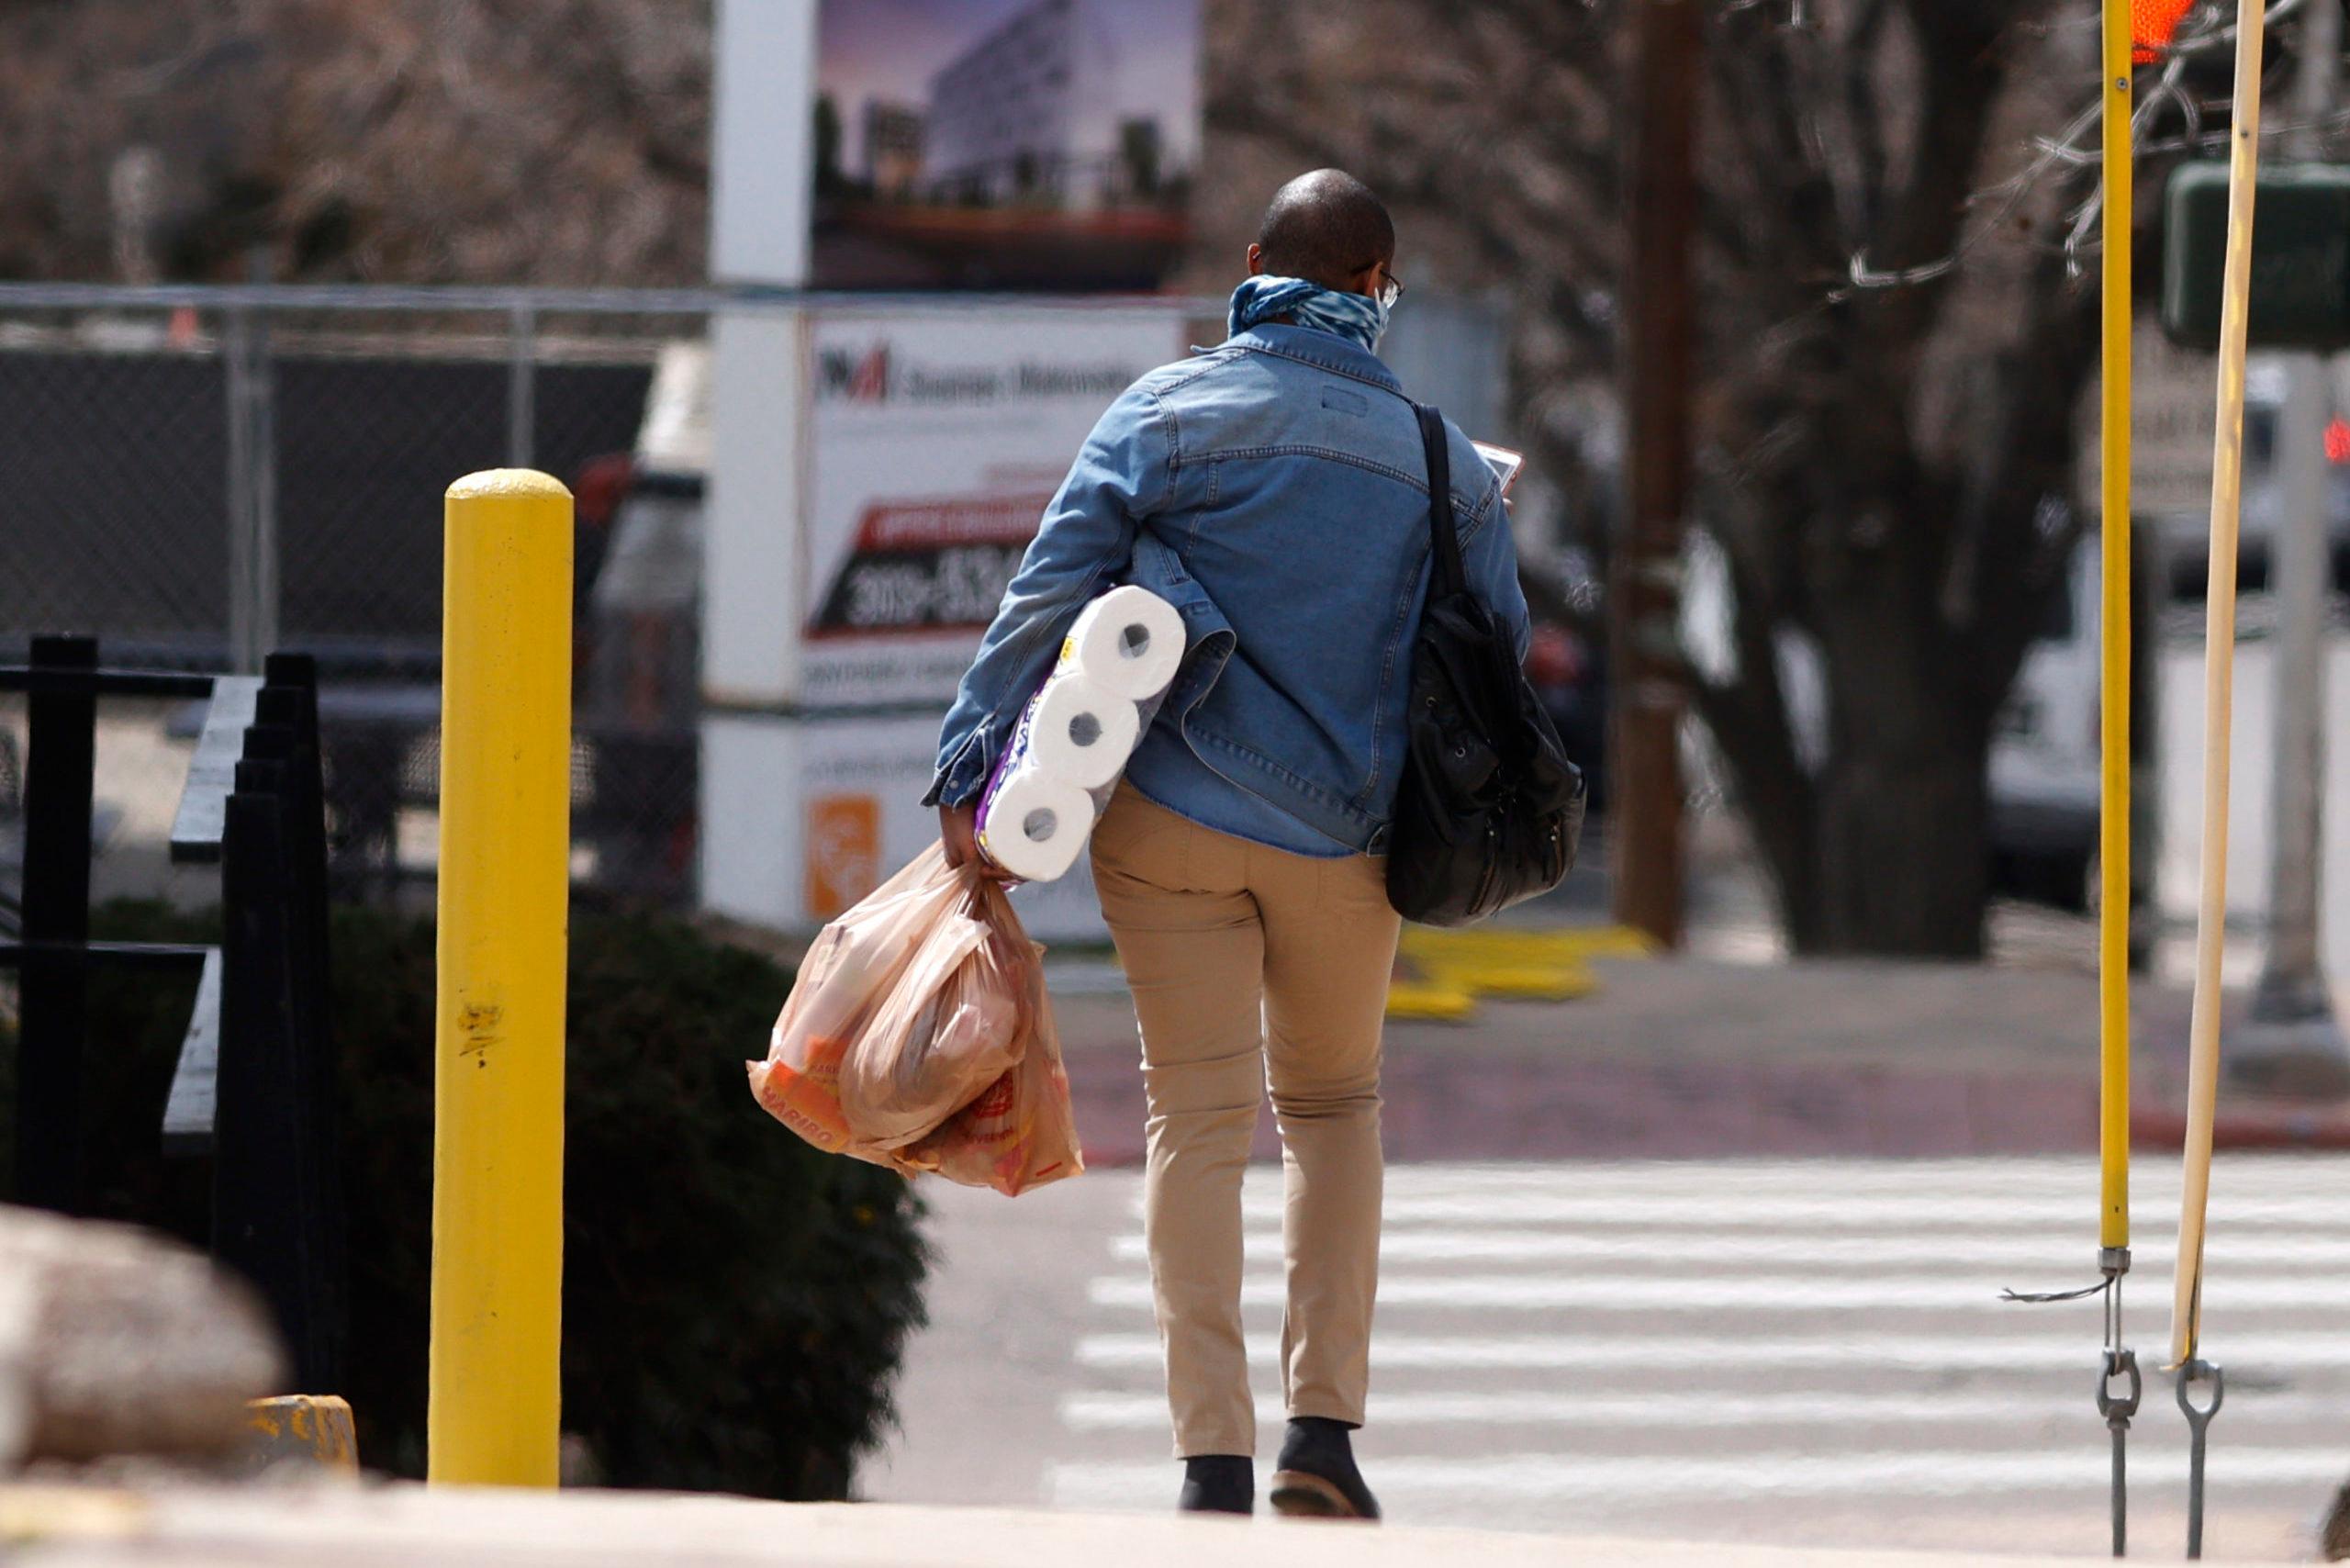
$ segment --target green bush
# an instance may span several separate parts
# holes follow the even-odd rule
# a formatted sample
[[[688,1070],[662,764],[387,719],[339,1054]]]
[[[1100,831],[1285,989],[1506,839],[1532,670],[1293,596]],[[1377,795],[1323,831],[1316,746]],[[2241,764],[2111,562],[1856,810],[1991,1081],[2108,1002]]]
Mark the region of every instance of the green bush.
[[[741,1064],[759,1053],[790,977],[763,957],[711,942],[676,919],[580,912],[571,932],[566,1112],[564,1428],[583,1438],[606,1484],[729,1491],[800,1499],[845,1496],[856,1454],[878,1441],[892,1415],[888,1394],[908,1332],[922,1322],[919,1204],[898,1176],[813,1151],[770,1120],[750,1099]],[[341,909],[333,925],[334,1004],[352,1311],[347,1379],[365,1463],[407,1475],[422,1472],[430,1236],[434,962],[431,923],[368,909]],[[201,1238],[204,1176],[196,1165],[161,1161],[156,1128],[187,1002],[144,982],[99,988],[106,1015],[92,1031],[108,1062],[103,1136],[120,1139],[102,1209]],[[144,906],[109,906],[103,923],[107,935],[199,940],[207,923]]]

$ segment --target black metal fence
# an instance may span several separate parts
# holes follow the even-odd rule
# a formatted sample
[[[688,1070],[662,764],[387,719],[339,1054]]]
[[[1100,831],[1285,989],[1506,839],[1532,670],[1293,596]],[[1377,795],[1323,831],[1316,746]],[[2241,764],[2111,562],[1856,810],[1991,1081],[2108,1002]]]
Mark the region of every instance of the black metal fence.
[[[336,1179],[327,909],[327,842],[316,663],[300,655],[271,655],[260,678],[104,667],[93,638],[35,637],[24,665],[0,666],[0,688],[27,695],[29,745],[22,751],[24,852],[16,935],[0,943],[0,965],[18,969],[13,1197],[21,1204],[84,1213],[88,1162],[126,1153],[85,1146],[84,1094],[112,1087],[93,1081],[88,997],[94,982],[170,970],[201,976],[160,1134],[169,1153],[210,1156],[213,1249],[259,1284],[284,1329],[302,1390],[323,1394],[340,1389],[346,1312],[341,1203]],[[222,934],[219,946],[92,941],[90,906],[97,716],[102,700],[162,697],[201,702],[204,722],[170,834],[174,859],[220,866]]]

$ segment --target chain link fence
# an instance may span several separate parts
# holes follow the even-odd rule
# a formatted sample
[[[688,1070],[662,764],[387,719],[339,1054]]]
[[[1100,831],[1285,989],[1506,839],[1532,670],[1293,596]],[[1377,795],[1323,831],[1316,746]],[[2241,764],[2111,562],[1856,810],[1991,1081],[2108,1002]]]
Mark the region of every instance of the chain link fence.
[[[504,465],[545,470],[578,498],[575,599],[575,870],[581,886],[632,900],[689,900],[696,856],[700,543],[710,314],[722,304],[781,303],[718,292],[353,286],[0,285],[0,662],[21,661],[34,634],[94,633],[109,666],[253,671],[274,648],[318,655],[333,871],[342,897],[425,900],[436,863],[442,491],[463,474]],[[166,833],[203,716],[187,703],[102,706],[99,734],[96,891],[212,899],[208,878],[175,889]],[[1498,435],[1505,321],[1474,303],[1427,298],[1387,344],[1391,360],[1417,389]],[[0,696],[0,918],[16,881],[25,722],[23,699]],[[1218,301],[1185,300],[1195,341],[1212,341],[1221,325]],[[875,308],[886,297],[800,296]],[[970,294],[955,303],[984,312],[1002,297]],[[667,433],[644,452],[648,422]]]
[[[673,902],[689,895],[693,857],[700,474],[652,470],[634,457],[661,366],[692,368],[706,337],[709,297],[692,294],[0,286],[0,660],[21,660],[29,637],[48,631],[95,633],[108,665],[252,670],[271,648],[318,655],[335,874],[344,896],[388,899],[430,881],[435,864],[442,489],[462,474],[499,465],[540,467],[579,496],[575,615],[574,867],[583,883],[623,897]],[[164,836],[202,715],[180,704],[101,710],[99,892],[149,892],[170,886]],[[23,701],[0,699],[0,890],[12,887],[25,735]]]

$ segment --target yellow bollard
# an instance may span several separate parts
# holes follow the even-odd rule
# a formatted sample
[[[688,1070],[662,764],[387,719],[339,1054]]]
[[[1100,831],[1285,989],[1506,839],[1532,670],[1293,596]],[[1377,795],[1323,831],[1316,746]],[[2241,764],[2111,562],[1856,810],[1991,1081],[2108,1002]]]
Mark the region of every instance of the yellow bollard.
[[[556,479],[528,470],[496,470],[465,476],[446,492],[431,1303],[428,1405],[428,1479],[440,1484],[554,1486],[558,1466],[564,1060],[569,831],[572,496]]]

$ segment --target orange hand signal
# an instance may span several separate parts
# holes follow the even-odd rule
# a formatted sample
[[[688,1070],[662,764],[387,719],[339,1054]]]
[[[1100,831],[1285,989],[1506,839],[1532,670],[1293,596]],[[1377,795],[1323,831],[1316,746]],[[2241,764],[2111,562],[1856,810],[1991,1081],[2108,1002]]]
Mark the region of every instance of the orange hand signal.
[[[2193,0],[2132,0],[2133,62],[2142,64],[2156,62],[2167,50],[2183,17],[2191,7]]]

